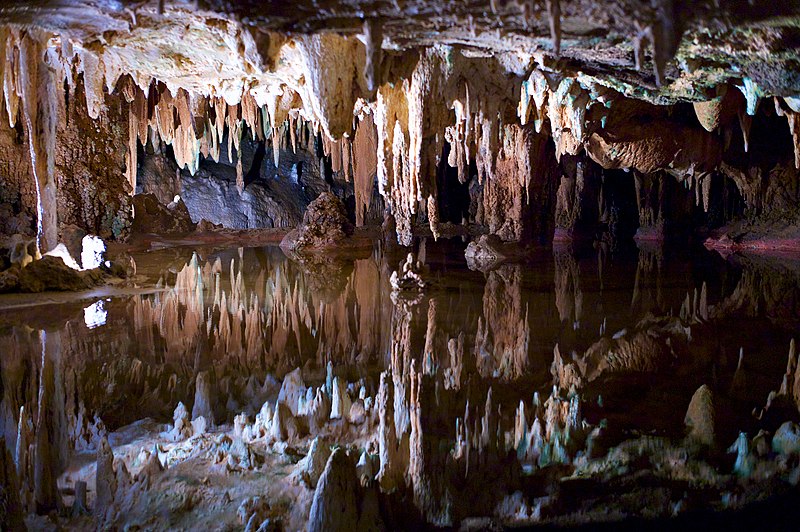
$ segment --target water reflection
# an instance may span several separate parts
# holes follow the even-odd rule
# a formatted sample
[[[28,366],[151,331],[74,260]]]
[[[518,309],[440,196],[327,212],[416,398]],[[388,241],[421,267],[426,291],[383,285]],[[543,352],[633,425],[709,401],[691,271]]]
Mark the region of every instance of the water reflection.
[[[169,421],[177,403],[208,403],[209,424],[230,423],[240,411],[255,417],[282,376],[299,367],[307,382],[324,383],[329,363],[349,382],[358,382],[390,412],[392,428],[380,429],[390,448],[411,450],[408,470],[427,487],[413,495],[431,522],[448,524],[450,487],[435,479],[447,460],[437,449],[452,446],[462,474],[490,469],[505,460],[503,451],[512,447],[527,468],[576,458],[567,435],[577,434],[578,419],[610,420],[618,431],[680,431],[689,396],[703,382],[724,390],[742,407],[729,432],[755,425],[749,414],[781,382],[789,338],[798,332],[798,270],[792,264],[750,259],[728,262],[709,254],[668,260],[662,251],[642,249],[631,259],[567,250],[545,251],[523,264],[506,264],[485,273],[470,271],[463,260],[452,260],[459,243],[426,244],[420,251],[437,283],[418,298],[393,298],[389,278],[403,256],[376,246],[370,256],[350,260],[319,257],[290,260],[277,248],[162,250],[133,258],[159,289],[155,292],[59,306],[58,312],[42,308],[0,313],[1,431],[14,458],[27,508],[54,509],[58,498],[56,480],[75,450],[96,448],[99,434],[146,417]],[[398,482],[399,474],[386,470],[386,482]]]

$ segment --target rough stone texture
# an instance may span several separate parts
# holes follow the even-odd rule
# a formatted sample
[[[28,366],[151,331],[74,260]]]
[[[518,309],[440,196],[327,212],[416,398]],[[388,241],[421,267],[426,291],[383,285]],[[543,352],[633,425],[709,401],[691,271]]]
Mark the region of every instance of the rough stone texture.
[[[685,423],[689,429],[689,437],[694,440],[704,445],[710,446],[714,445],[716,436],[715,417],[715,406],[713,393],[707,385],[702,385],[693,395],[686,413],[685,419]]]
[[[322,194],[309,205],[297,230],[289,233],[280,246],[295,250],[310,249],[323,249],[335,246],[347,238],[353,231],[352,225],[347,218],[343,204],[337,197],[329,192]]]
[[[359,518],[358,498],[359,488],[355,465],[343,448],[337,448],[331,455],[317,485],[310,512],[307,528],[308,532],[335,530],[357,530]]]
[[[183,201],[179,200],[175,208],[171,209],[159,203],[154,194],[140,194],[133,197],[133,206],[135,214],[132,226],[132,231],[137,234],[184,234],[193,231],[195,226]]]
[[[6,235],[19,234],[35,235],[36,205],[35,183],[31,180],[30,158],[25,138],[20,130],[9,128],[5,122],[0,127],[0,232]]]
[[[133,192],[125,174],[125,150],[121,148],[127,140],[128,119],[122,98],[109,98],[104,112],[96,119],[89,117],[82,83],[78,83],[69,100],[69,105],[65,110],[63,99],[59,104],[59,113],[56,145],[55,172],[57,185],[58,223],[75,225],[90,233],[106,239],[125,239],[129,232],[133,214],[130,196]]]

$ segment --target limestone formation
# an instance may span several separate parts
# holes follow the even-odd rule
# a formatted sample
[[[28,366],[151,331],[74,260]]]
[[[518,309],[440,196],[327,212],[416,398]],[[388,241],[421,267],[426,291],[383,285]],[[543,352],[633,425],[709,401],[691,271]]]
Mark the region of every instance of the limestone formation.
[[[345,214],[344,207],[339,199],[331,193],[327,192],[320,195],[315,201],[310,204],[304,215],[300,226],[294,231],[288,234],[281,244],[285,248],[293,250],[314,249],[325,249],[339,244],[352,233],[353,229]]]
[[[688,408],[684,421],[689,430],[689,437],[697,442],[707,446],[714,446],[716,437],[715,412],[714,394],[707,385],[702,385],[693,395]]]
[[[297,465],[297,469],[301,479],[308,487],[313,489],[317,487],[318,481],[325,469],[331,454],[330,446],[323,440],[317,437],[312,441],[307,454]]]
[[[192,414],[191,419],[195,420],[200,417],[204,417],[208,423],[213,423],[214,417],[211,403],[212,399],[212,395],[210,378],[211,376],[209,372],[205,371],[199,373],[196,378],[194,402],[192,409]]]
[[[221,0],[19,2],[0,7],[0,528],[135,529],[353,530],[631,525],[634,518],[657,526],[670,517],[727,510],[745,518],[755,510],[766,528],[792,528],[792,512],[759,512],[791,494],[800,480],[800,356],[791,337],[798,331],[800,223],[800,10],[795,2],[574,0],[462,2],[258,2]],[[787,365],[775,365],[775,340],[790,343]]]
[[[358,499],[359,495],[359,484],[356,475],[355,465],[343,448],[337,448],[330,456],[315,491],[309,517],[307,530],[312,531],[357,529],[359,517]]]

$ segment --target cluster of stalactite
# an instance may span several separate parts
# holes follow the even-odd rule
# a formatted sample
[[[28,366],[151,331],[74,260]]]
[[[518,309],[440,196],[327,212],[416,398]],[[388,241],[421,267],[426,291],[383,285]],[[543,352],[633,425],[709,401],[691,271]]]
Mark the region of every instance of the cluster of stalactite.
[[[374,177],[396,221],[399,242],[408,246],[415,221],[426,219],[434,236],[441,234],[437,176],[446,143],[450,146],[446,163],[457,171],[460,183],[468,182],[473,164],[481,187],[474,219],[505,240],[522,240],[530,223],[529,204],[547,199],[552,161],[547,146],[552,137],[556,158],[585,153],[605,169],[627,169],[646,176],[665,171],[695,188],[698,203],[708,208],[712,174],[720,165],[723,146],[714,130],[730,131],[737,117],[747,148],[750,123],[765,93],[748,77],[739,85],[721,85],[715,99],[693,105],[702,129],[672,122],[664,111],[632,99],[592,76],[565,74],[526,58],[511,66],[496,58],[474,57],[453,46],[432,46],[415,54],[388,57],[379,49],[380,26],[365,24],[365,40],[328,34],[271,40],[270,55],[274,71],[250,88],[183,87],[141,74],[127,76],[124,57],[106,50],[74,45],[69,38],[30,28],[4,27],[0,40],[5,107],[11,127],[20,121],[27,136],[36,188],[38,233],[48,248],[56,243],[58,224],[54,207],[56,188],[53,172],[57,104],[82,76],[88,116],[96,118],[103,113],[109,98],[123,97],[128,109],[127,180],[135,191],[138,143],[159,140],[172,145],[178,165],[194,173],[202,156],[216,161],[225,148],[231,161],[245,131],[255,140],[271,142],[276,164],[282,149],[310,148],[319,137],[334,170],[355,183],[357,225],[361,225],[371,200]],[[774,98],[775,110],[788,120],[795,147],[795,164],[800,164],[797,97]],[[241,159],[237,159],[238,184],[244,187]]]

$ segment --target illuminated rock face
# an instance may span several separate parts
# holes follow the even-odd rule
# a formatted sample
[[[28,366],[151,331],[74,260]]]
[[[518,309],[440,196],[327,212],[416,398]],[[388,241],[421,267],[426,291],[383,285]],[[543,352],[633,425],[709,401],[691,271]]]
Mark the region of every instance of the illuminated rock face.
[[[698,204],[713,218],[724,194],[716,183],[729,179],[755,215],[789,195],[791,211],[798,203],[793,190],[763,197],[772,180],[764,175],[777,165],[800,165],[798,50],[791,39],[793,8],[719,7],[713,2],[660,1],[639,7],[620,0],[529,3],[492,1],[491,9],[412,2],[391,4],[325,2],[323,8],[303,2],[288,12],[284,6],[213,0],[194,3],[181,1],[146,4],[94,4],[46,7],[33,3],[0,9],[0,58],[4,108],[9,127],[0,130],[0,153],[6,166],[2,188],[5,232],[35,234],[43,253],[57,246],[62,226],[71,223],[103,238],[126,239],[134,214],[130,197],[153,152],[168,152],[187,177],[222,157],[236,170],[223,191],[218,187],[199,192],[214,180],[201,170],[202,182],[176,189],[202,218],[238,227],[297,225],[305,205],[326,188],[324,182],[264,194],[250,190],[266,152],[277,170],[289,152],[307,154],[303,168],[286,169],[280,180],[311,170],[334,181],[354,203],[348,213],[356,226],[381,219],[384,207],[393,215],[398,241],[405,246],[424,224],[437,237],[446,232],[455,189],[469,187],[469,216],[450,222],[476,224],[506,241],[578,237],[602,221],[594,211],[575,207],[594,200],[599,183],[579,183],[564,156],[589,155],[582,172],[599,180],[606,170],[621,169],[652,177],[668,174],[692,188]],[[743,159],[759,141],[753,134],[780,137],[780,161],[756,152],[757,161]],[[224,200],[214,209],[232,211],[216,220],[208,208],[216,191]],[[661,225],[645,216],[641,221],[651,239]],[[259,144],[255,160],[241,156],[249,142]],[[749,173],[755,165],[764,169],[744,182],[734,172]],[[244,211],[234,208],[237,194],[246,194]],[[745,37],[751,48],[735,47]],[[730,212],[715,223],[731,221]]]
[[[796,278],[749,266],[685,294],[681,284],[662,285],[664,241],[676,238],[726,250],[800,250],[800,51],[795,34],[800,13],[792,3],[584,0],[460,2],[363,0],[74,2],[17,2],[0,10],[0,292],[79,291],[132,272],[123,303],[100,288],[65,327],[25,323],[8,333],[0,307],[0,360],[2,441],[15,458],[0,454],[0,514],[10,523],[72,504],[77,521],[91,508],[94,527],[123,527],[174,516],[186,528],[225,528],[233,513],[248,530],[289,529],[458,527],[478,515],[522,525],[587,509],[569,491],[573,479],[618,479],[631,486],[642,463],[664,485],[649,494],[659,517],[680,513],[689,502],[669,482],[708,487],[721,507],[737,504],[730,478],[796,482],[797,426],[800,374],[793,342],[783,381],[764,385],[770,364],[756,372],[744,350],[713,343],[741,316],[797,333]],[[635,285],[622,329],[595,293],[620,294],[613,275],[603,286],[603,267],[634,238],[639,246]],[[186,244],[158,266],[157,283],[145,252],[139,277],[132,257],[115,258],[129,238],[127,251]],[[589,274],[571,248],[587,241],[598,254]],[[473,269],[454,282],[453,245]],[[96,454],[96,464],[73,472],[73,452]],[[750,405],[734,431],[729,413],[737,401]],[[725,448],[737,455],[733,470],[716,467]],[[287,255],[255,247],[255,234],[281,247]],[[646,416],[646,430],[619,421]],[[708,303],[720,283],[730,292]],[[121,338],[104,332],[128,326]]]

